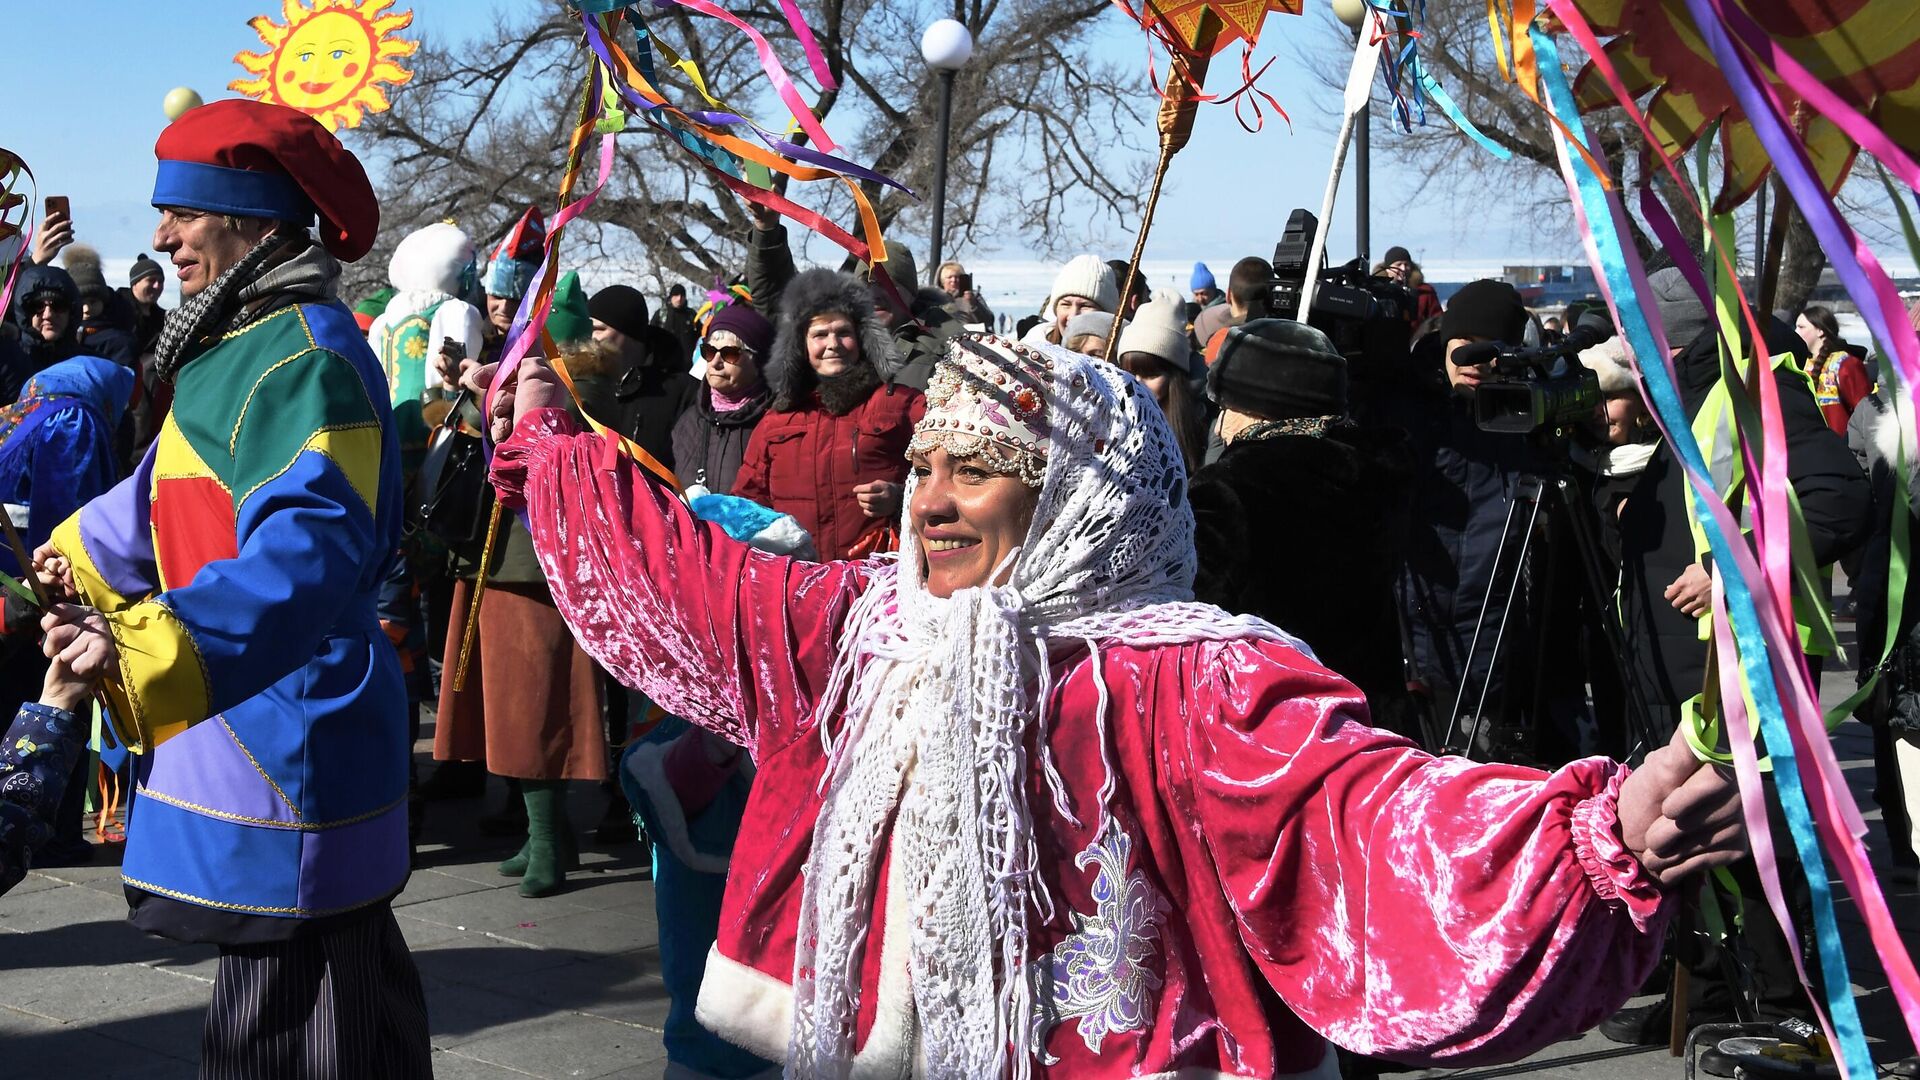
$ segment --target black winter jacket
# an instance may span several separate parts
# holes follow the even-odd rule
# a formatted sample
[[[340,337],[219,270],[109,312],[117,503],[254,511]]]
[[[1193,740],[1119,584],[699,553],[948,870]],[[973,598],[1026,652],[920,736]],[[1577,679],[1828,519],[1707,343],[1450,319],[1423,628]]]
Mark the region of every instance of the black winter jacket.
[[[1661,444],[1630,493],[1619,516],[1622,571],[1620,600],[1632,672],[1654,706],[1675,706],[1701,692],[1707,647],[1699,638],[1697,621],[1678,612],[1665,597],[1665,591],[1695,560],[1694,541],[1685,497],[1686,477],[1669,444]],[[1788,477],[1802,511],[1814,560],[1825,567],[1863,545],[1871,529],[1871,485],[1843,439],[1828,427],[1803,376],[1791,370],[1774,371],[1785,431]],[[1697,413],[1720,378],[1717,335],[1710,328],[1686,346],[1673,362],[1689,417]],[[1780,338],[1776,328],[1773,352],[1783,351],[1791,332]]]
[[[1507,539],[1506,572],[1495,582],[1496,561],[1522,477],[1540,466],[1536,452],[1524,436],[1481,431],[1474,422],[1470,398],[1452,391],[1439,373],[1427,373],[1427,389],[1380,402],[1378,415],[1408,432],[1415,463],[1406,563],[1397,587],[1418,674],[1431,690],[1436,708],[1444,717],[1464,681],[1472,696],[1462,707],[1470,711],[1489,673],[1488,702],[1502,702],[1508,663],[1491,666],[1494,644],[1507,594],[1514,584],[1513,564],[1524,529],[1524,514]],[[1502,648],[1510,658],[1531,635],[1529,604],[1516,598]]]
[[[711,388],[702,383],[696,392],[692,406],[682,413],[672,431],[675,476],[685,485],[702,484],[715,493],[726,494],[731,492],[742,462],[749,438],[768,408],[770,397],[764,388],[757,398],[733,412],[717,412],[712,406]]]
[[[673,434],[676,423],[693,404],[704,385],[684,370],[664,370],[658,366],[628,369],[615,382],[616,419],[608,423],[668,467],[676,469]]]

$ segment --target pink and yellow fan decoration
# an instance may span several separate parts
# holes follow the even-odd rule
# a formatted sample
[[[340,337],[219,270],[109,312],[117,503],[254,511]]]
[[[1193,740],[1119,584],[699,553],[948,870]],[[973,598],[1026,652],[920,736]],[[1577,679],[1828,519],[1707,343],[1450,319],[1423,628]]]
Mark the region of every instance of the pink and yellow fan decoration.
[[[1713,209],[1722,213],[1746,201],[1773,170],[1770,158],[1682,0],[1576,0],[1593,32],[1612,37],[1603,51],[1626,90],[1637,97],[1651,93],[1644,107],[1652,130],[1669,156],[1678,157],[1717,124],[1724,171]],[[1920,154],[1920,8],[1881,0],[1769,0],[1743,5],[1749,18],[1784,52],[1802,64],[1831,91],[1911,153]],[[1776,75],[1768,80],[1789,108],[1796,132],[1826,191],[1835,195],[1849,174],[1860,147],[1834,122],[1811,108]],[[1614,93],[1589,61],[1574,83],[1582,112],[1617,106]]]

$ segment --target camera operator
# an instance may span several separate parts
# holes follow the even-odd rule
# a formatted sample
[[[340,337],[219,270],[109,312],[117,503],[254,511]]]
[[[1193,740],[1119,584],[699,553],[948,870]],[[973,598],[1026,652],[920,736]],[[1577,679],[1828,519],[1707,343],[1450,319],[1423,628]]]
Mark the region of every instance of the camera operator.
[[[1198,563],[1195,599],[1266,619],[1307,641],[1323,664],[1349,679],[1366,694],[1374,725],[1417,738],[1408,703],[1392,584],[1402,560],[1413,463],[1403,431],[1360,429],[1349,419],[1347,361],[1320,330],[1290,320],[1261,319],[1230,329],[1206,380],[1208,397],[1222,410],[1219,430],[1227,445],[1219,460],[1195,473],[1191,485]]]
[[[1522,479],[1541,463],[1527,438],[1484,431],[1476,424],[1473,405],[1477,389],[1493,375],[1491,363],[1459,365],[1454,362],[1468,346],[1488,341],[1519,345],[1530,318],[1519,294],[1509,283],[1483,279],[1462,287],[1447,306],[1433,348],[1440,350],[1440,378],[1429,377],[1377,402],[1380,418],[1407,430],[1414,454],[1415,472],[1406,564],[1397,586],[1416,673],[1426,687],[1442,729],[1453,718],[1457,735],[1472,728],[1483,698],[1488,706],[1473,755],[1484,759],[1497,743],[1505,747],[1493,756],[1508,760],[1520,752],[1530,688],[1521,686],[1526,667],[1494,658],[1496,638],[1506,656],[1533,639],[1533,591],[1526,588],[1532,566],[1497,574],[1504,541],[1510,565],[1526,528],[1525,520],[1509,521]],[[1502,617],[1514,588],[1523,590],[1513,601],[1503,634]],[[1529,562],[1537,561],[1543,548],[1536,544]],[[1462,713],[1452,716],[1457,698]]]

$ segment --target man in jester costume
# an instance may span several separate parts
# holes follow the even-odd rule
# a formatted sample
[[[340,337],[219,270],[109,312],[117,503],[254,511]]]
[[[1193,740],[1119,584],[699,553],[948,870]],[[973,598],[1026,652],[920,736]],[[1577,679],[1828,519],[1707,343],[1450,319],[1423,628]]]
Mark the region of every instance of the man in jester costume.
[[[400,466],[384,372],[336,292],[341,260],[360,259],[372,246],[380,211],[360,163],[314,119],[283,106],[231,99],[193,110],[160,134],[153,203],[161,215],[152,246],[172,257],[185,302],[169,316],[156,348],[157,372],[177,389],[173,411],[135,474],[61,524],[35,558],[42,577],[72,599],[49,618],[48,649],[63,649],[86,634],[105,637],[104,683],[117,731],[139,755],[140,808],[133,816],[122,870],[133,925],[166,938],[218,944],[221,958],[203,1039],[202,1077],[427,1077],[430,1051],[421,983],[389,905],[408,877],[406,700],[397,659],[376,618],[375,595],[398,546],[401,521]]]

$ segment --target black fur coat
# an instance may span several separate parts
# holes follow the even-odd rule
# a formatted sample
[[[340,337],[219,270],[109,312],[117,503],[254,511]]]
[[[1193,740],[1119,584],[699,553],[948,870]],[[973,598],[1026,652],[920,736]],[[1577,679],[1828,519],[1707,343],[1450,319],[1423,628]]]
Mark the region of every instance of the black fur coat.
[[[1232,612],[1258,615],[1306,641],[1324,665],[1354,682],[1369,698],[1374,724],[1416,737],[1409,711],[1393,585],[1403,559],[1413,467],[1405,436],[1398,431],[1346,428],[1318,437],[1287,435],[1237,441],[1193,477],[1191,499],[1196,518],[1197,598]]]

